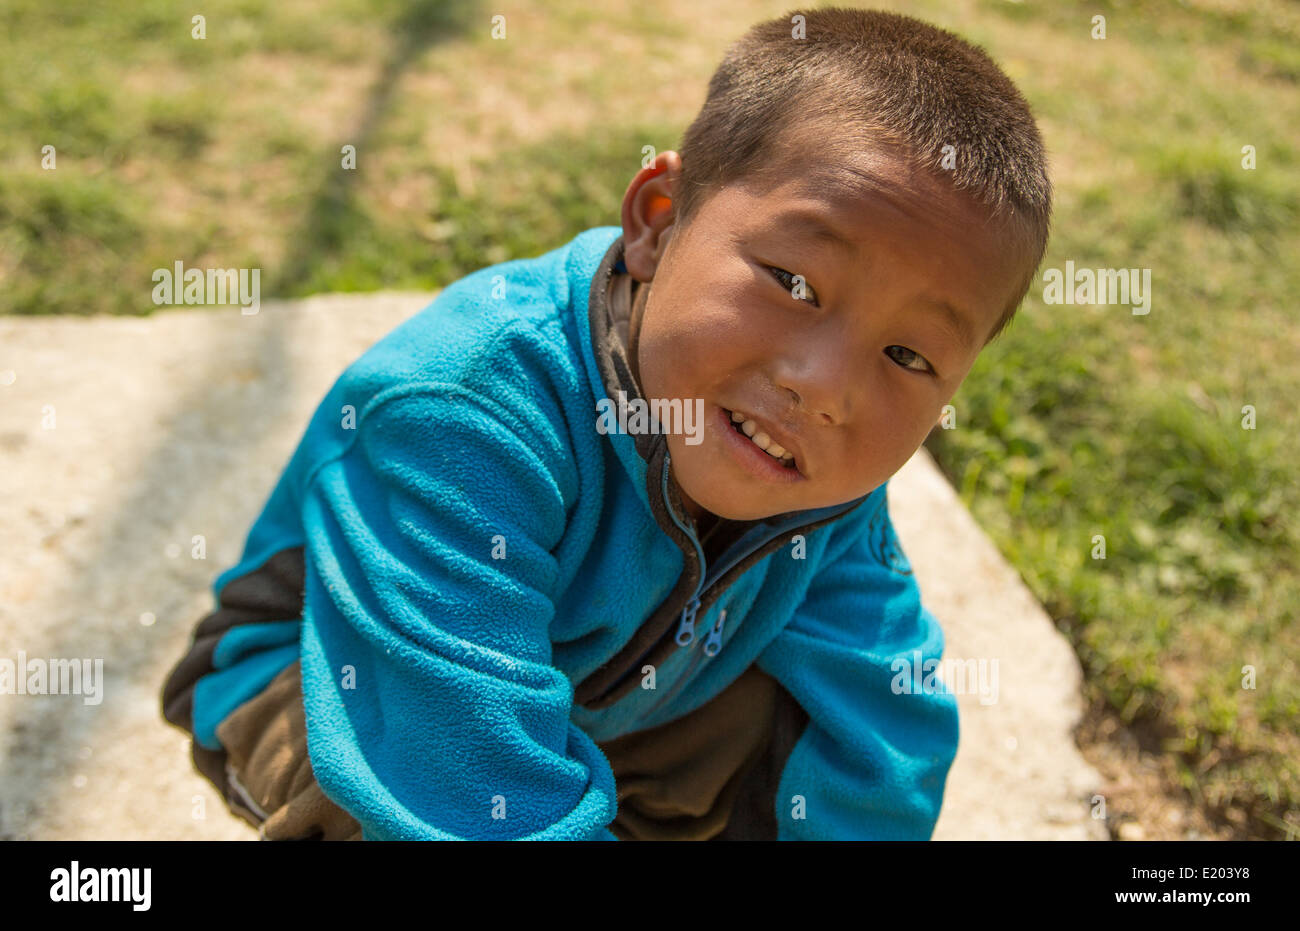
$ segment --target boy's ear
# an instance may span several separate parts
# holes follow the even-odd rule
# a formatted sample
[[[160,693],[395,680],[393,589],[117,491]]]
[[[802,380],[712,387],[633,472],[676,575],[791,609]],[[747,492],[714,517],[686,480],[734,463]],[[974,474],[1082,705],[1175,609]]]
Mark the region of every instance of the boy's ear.
[[[671,150],[660,153],[649,167],[643,168],[632,180],[625,194],[622,209],[622,222],[624,241],[624,261],[629,273],[637,280],[647,282],[652,279],[671,238],[676,215],[672,198],[673,190],[680,176],[681,162],[679,154]]]

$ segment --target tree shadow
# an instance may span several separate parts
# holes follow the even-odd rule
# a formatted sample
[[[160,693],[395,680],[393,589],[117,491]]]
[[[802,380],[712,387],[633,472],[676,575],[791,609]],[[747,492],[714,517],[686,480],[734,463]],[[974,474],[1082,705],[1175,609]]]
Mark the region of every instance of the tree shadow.
[[[403,73],[431,46],[464,35],[470,28],[488,24],[480,12],[480,0],[413,0],[393,22],[394,45],[390,55],[372,87],[353,130],[339,138],[331,151],[325,153],[324,162],[333,166],[320,183],[301,224],[290,239],[290,249],[279,272],[271,282],[270,293],[290,297],[309,280],[317,267],[340,254],[347,242],[350,225],[361,221],[354,191],[358,171],[344,167],[340,149],[346,144],[354,145],[358,152],[363,152],[390,108],[396,88]]]

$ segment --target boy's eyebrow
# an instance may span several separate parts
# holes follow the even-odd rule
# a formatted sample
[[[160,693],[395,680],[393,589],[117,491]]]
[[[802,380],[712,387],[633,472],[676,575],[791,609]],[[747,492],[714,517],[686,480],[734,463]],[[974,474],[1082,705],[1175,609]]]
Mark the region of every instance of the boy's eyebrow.
[[[798,209],[790,209],[777,214],[772,221],[777,228],[787,232],[801,232],[824,241],[847,257],[856,255],[856,247],[851,240],[841,234],[835,226],[813,211]],[[968,317],[944,300],[926,300],[925,304],[938,310],[964,346],[973,346],[976,342],[975,332]]]
[[[938,300],[926,300],[926,305],[937,309],[947,321],[951,329],[955,332],[963,346],[969,347],[976,344],[975,334],[967,316],[957,311],[949,302]]]
[[[773,225],[787,232],[801,232],[824,241],[847,256],[852,256],[856,251],[855,245],[834,226],[816,213],[809,210],[791,209],[781,212],[772,218]]]

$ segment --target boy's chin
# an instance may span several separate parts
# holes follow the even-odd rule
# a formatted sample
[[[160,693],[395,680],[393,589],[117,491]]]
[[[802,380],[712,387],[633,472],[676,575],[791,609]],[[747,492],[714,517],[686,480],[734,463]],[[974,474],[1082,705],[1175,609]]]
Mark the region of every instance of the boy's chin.
[[[773,508],[770,499],[766,501],[737,501],[734,496],[728,495],[709,494],[708,490],[702,490],[698,496],[687,490],[687,494],[691,494],[691,500],[703,511],[713,514],[720,518],[735,521],[748,521],[764,519],[786,511],[790,508]]]

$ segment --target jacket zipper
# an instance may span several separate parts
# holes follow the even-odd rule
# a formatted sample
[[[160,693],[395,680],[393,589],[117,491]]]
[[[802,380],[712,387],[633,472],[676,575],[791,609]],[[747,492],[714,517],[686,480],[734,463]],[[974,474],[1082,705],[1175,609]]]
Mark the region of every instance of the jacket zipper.
[[[704,573],[690,599],[682,611],[674,640],[680,646],[689,648],[694,640],[694,624],[703,599],[714,585],[735,566],[774,540],[792,531],[798,532],[821,524],[831,517],[840,516],[855,507],[860,501],[846,504],[835,514],[825,513],[832,509],[821,509],[823,513],[796,526],[778,527],[775,534],[757,527],[750,530],[727,549],[731,557]],[[645,713],[653,713],[673,698],[693,674],[703,655],[714,656],[720,649],[726,613],[724,608],[708,637],[703,651],[695,656],[668,695],[651,706]],[[661,499],[675,525],[692,541],[700,567],[709,570],[703,552],[697,539],[679,519],[669,500],[668,491],[668,480],[671,458],[665,449],[661,478]],[[602,696],[616,690],[624,680],[620,680],[603,691]],[[652,647],[642,653],[643,657],[654,651]],[[755,546],[752,541],[762,535]]]
[[[683,610],[675,638],[679,647],[688,645],[694,640],[694,621],[700,605],[700,596],[709,580],[703,571],[695,591]],[[670,455],[665,449],[661,478],[661,490],[665,506],[673,521],[684,534],[691,540],[696,552],[699,564],[703,568],[707,568],[704,553],[696,537],[679,519],[668,498],[668,479],[670,468]]]
[[[685,670],[667,694],[648,709],[647,714],[655,712],[673,700],[683,688],[687,682],[691,680],[704,655],[714,656],[720,648],[722,631],[727,613],[726,609],[722,609],[706,643],[702,649],[697,651]]]
[[[661,485],[665,505],[675,523],[693,542],[701,564],[706,570],[691,599],[683,610],[675,638],[679,646],[692,648],[695,638],[694,625],[701,602],[701,596],[736,565],[774,538],[759,528],[753,528],[729,547],[731,558],[712,567],[707,566],[702,549],[696,538],[678,518],[668,499],[667,486],[671,456],[665,451]],[[673,699],[693,674],[705,655],[711,657],[719,653],[727,611],[723,608],[702,649],[696,653],[669,693],[650,708],[651,713]],[[747,545],[751,537],[757,537],[761,534],[763,538],[757,546]]]
[[[679,646],[689,646],[694,640],[694,625],[701,602],[701,596],[731,569],[779,534],[774,535],[768,530],[753,528],[734,543],[727,550],[733,554],[724,562],[708,568],[701,548],[693,534],[678,520],[675,511],[668,502],[667,488],[670,460],[669,454],[665,452],[665,463],[661,482],[665,504],[675,523],[692,541],[695,547],[700,563],[706,570],[692,597],[681,613],[681,617],[675,639]],[[757,539],[762,536],[756,547],[750,543],[751,539]],[[719,635],[716,630],[709,639]]]

